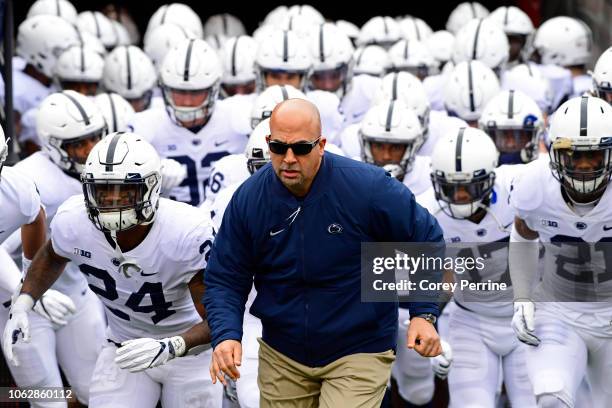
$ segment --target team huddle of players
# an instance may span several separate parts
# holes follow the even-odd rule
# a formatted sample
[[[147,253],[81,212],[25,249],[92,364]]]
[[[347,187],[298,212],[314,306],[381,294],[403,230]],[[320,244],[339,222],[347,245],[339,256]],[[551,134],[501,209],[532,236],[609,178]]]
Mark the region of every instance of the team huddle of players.
[[[0,139],[0,284],[2,348],[15,382],[22,387],[61,387],[60,366],[80,403],[95,407],[179,407],[259,407],[257,381],[258,319],[245,312],[241,378],[225,390],[208,377],[211,350],[203,339],[202,274],[225,208],[239,185],[271,160],[267,142],[270,112],[283,100],[299,97],[313,102],[320,111],[326,150],[382,167],[404,184],[437,219],[448,243],[473,243],[472,253],[496,260],[480,279],[513,284],[515,301],[468,302],[458,296],[446,305],[439,323],[444,353],[430,360],[405,347],[409,310],[400,309],[397,357],[392,369],[392,387],[407,406],[430,406],[434,393],[434,374],[447,379],[452,407],[496,407],[504,397],[515,407],[612,407],[612,392],[606,383],[612,370],[612,307],[609,302],[537,302],[541,288],[576,288],[608,294],[609,273],[588,271],[571,259],[561,268],[548,250],[540,272],[538,243],[549,243],[569,255],[568,242],[603,243],[612,240],[612,192],[607,188],[612,172],[612,47],[598,57],[592,54],[592,33],[586,24],[572,17],[554,17],[536,29],[527,15],[517,7],[501,7],[491,13],[477,2],[462,3],[451,12],[444,30],[435,32],[419,17],[373,17],[360,28],[347,21],[328,21],[310,5],[279,7],[270,12],[251,37],[236,16],[214,15],[204,22],[189,6],[177,3],[162,6],[151,16],[140,49],[132,28],[99,12],[78,11],[66,0],[37,0],[18,29],[13,84],[17,139],[22,158],[15,166],[3,166],[8,149],[4,134]],[[510,250],[492,252],[489,243],[510,241]],[[57,402],[31,401],[34,407],[67,406]],[[602,259],[596,244],[589,259]]]

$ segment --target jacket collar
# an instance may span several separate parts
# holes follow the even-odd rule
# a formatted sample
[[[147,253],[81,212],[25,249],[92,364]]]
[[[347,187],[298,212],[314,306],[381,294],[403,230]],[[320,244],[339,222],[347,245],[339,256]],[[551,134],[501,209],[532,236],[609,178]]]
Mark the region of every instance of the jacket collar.
[[[325,152],[322,158],[321,164],[309,191],[305,197],[299,198],[293,195],[283,184],[272,168],[270,169],[268,182],[271,184],[271,192],[276,200],[277,199],[292,206],[296,206],[301,204],[305,206],[317,200],[326,191],[326,187],[331,182],[330,178],[333,165],[333,154]]]

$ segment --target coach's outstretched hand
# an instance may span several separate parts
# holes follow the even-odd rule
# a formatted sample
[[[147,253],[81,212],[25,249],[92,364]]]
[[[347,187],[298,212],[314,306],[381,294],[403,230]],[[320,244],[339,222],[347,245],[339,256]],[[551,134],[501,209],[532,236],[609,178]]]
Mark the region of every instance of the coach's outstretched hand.
[[[434,357],[441,354],[442,350],[439,336],[433,324],[422,318],[418,317],[414,317],[410,321],[407,334],[407,347],[416,351],[421,355],[425,357]]]
[[[217,382],[217,378],[222,384],[227,385],[225,374],[234,380],[240,379],[240,374],[238,368],[241,364],[242,354],[242,348],[241,343],[235,340],[225,340],[218,344],[213,353],[209,370],[213,384]]]

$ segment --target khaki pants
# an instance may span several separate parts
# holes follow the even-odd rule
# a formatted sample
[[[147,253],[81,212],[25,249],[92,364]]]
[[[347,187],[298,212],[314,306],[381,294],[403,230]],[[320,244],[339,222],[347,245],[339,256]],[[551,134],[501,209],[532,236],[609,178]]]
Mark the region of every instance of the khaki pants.
[[[313,368],[300,364],[276,351],[259,338],[259,357],[258,382],[260,390],[260,408],[379,408],[383,398],[395,356],[392,350],[379,353],[362,353],[345,356],[325,366]]]

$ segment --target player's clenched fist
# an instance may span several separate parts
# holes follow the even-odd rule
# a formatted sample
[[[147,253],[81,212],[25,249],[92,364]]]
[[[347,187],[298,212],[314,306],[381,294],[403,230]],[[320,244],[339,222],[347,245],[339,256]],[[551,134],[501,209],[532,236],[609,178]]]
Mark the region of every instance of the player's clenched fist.
[[[235,340],[225,340],[218,344],[214,350],[209,368],[212,381],[215,384],[218,378],[222,384],[227,385],[224,373],[234,380],[236,380],[241,377],[237,367],[241,366],[242,350],[241,343]]]

